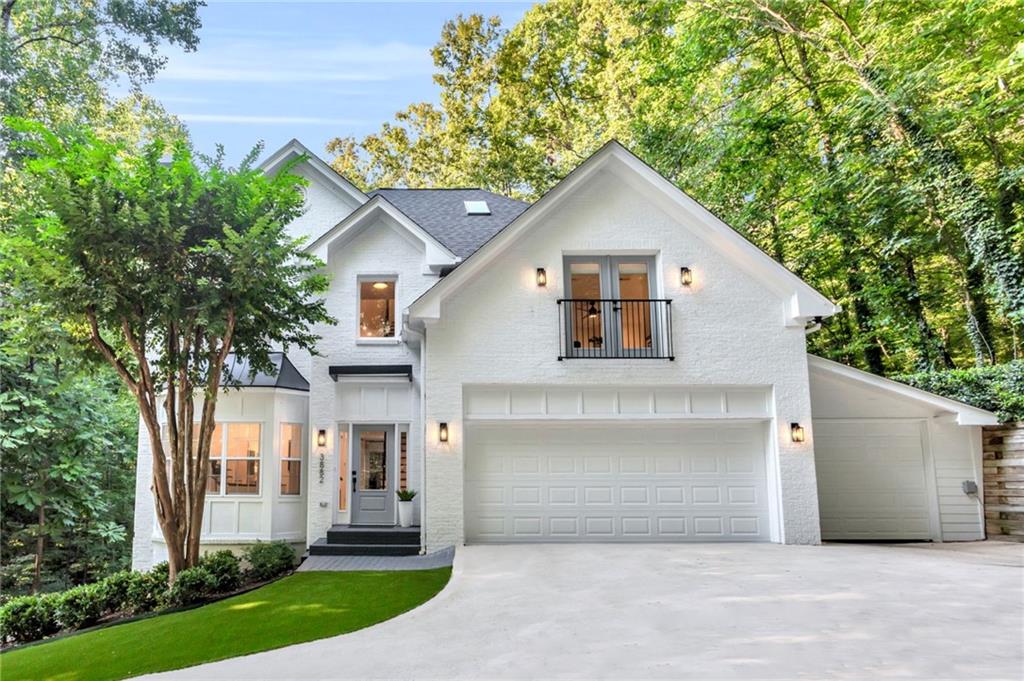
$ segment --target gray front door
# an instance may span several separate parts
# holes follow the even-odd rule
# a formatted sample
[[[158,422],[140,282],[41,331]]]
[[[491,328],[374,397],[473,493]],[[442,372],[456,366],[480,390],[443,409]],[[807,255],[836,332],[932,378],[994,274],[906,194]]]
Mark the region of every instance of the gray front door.
[[[352,480],[353,489],[352,502],[352,524],[394,525],[395,481],[397,472],[395,466],[395,430],[393,425],[360,425],[353,428],[354,449]]]

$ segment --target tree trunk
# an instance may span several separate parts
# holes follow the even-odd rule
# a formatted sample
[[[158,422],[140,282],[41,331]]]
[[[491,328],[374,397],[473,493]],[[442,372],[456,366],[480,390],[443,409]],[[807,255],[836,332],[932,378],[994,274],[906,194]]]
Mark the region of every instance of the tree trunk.
[[[945,342],[935,334],[928,321],[922,301],[913,257],[903,252],[902,257],[907,286],[906,300],[915,321],[918,333],[918,343],[923,361],[919,362],[918,370],[933,370],[939,367],[948,369],[954,367],[954,363]]]
[[[42,567],[45,544],[45,534],[44,529],[46,521],[45,506],[41,503],[38,509],[38,528],[37,533],[34,563],[33,584],[33,593],[38,594],[41,588],[41,581]]]
[[[964,300],[967,317],[967,330],[974,354],[976,366],[981,367],[995,362],[994,350],[990,341],[993,337],[988,302],[984,289],[984,272],[978,264],[969,264],[965,267],[964,276]]]

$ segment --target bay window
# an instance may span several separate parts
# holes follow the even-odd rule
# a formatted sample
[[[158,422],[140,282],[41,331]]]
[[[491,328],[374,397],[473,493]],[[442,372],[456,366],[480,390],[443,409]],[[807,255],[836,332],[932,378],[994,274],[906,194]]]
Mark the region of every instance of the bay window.
[[[302,425],[293,423],[282,423],[279,455],[280,459],[280,495],[289,496],[301,494],[301,475],[303,444]]]

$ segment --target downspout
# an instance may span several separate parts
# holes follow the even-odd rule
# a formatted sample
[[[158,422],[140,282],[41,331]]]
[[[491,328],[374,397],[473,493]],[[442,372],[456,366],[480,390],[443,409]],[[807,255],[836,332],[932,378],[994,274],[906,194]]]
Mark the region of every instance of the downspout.
[[[426,526],[425,458],[426,440],[426,424],[425,420],[426,408],[425,404],[426,390],[426,348],[425,327],[423,332],[416,331],[409,326],[407,317],[403,329],[403,337],[407,336],[418,341],[419,352],[420,414],[420,423],[419,472],[421,480],[420,489],[420,555],[426,554],[425,530]]]

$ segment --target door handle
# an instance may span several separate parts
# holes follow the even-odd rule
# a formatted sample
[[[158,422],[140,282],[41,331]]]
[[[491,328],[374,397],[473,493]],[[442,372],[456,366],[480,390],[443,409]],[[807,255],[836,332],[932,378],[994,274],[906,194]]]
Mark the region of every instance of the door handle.
[[[351,476],[352,486],[352,493],[356,492],[357,488],[357,472],[353,471]]]

